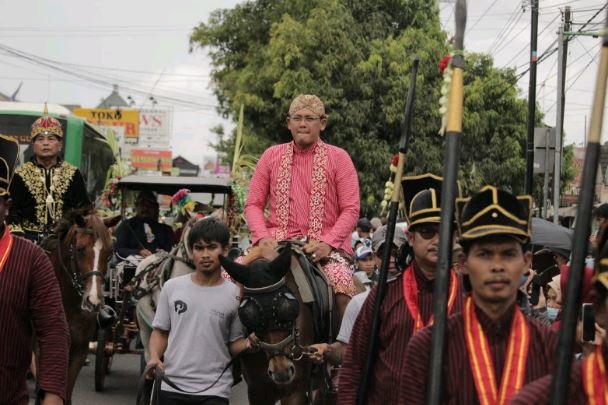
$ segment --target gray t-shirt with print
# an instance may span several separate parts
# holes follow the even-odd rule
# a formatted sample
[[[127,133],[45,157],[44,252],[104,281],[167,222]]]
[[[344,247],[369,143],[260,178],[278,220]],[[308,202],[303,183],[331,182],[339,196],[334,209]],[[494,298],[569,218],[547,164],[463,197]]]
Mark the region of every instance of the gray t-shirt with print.
[[[164,356],[165,373],[181,390],[195,392],[208,387],[214,383],[231,359],[228,344],[245,335],[245,329],[238,318],[239,290],[235,283],[225,280],[219,286],[207,287],[199,286],[192,281],[190,274],[169,280],[164,284],[153,323],[154,328],[169,331],[168,346]],[[219,381],[212,388],[195,395],[210,395],[229,398],[233,380],[231,371],[227,370]],[[163,382],[162,390],[175,392],[175,390]]]

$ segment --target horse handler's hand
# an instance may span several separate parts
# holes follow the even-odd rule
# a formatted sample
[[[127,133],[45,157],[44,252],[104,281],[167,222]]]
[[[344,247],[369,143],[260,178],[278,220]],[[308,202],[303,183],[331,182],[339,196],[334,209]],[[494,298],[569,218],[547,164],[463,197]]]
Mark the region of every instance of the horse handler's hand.
[[[310,255],[312,259],[315,263],[320,261],[325,258],[328,257],[333,248],[326,243],[321,241],[310,241],[305,245],[303,250]]]
[[[328,348],[328,343],[321,343],[317,344],[309,345],[307,354],[313,363],[318,364],[322,364],[324,361],[324,355]]]
[[[155,375],[155,369],[157,368],[161,368],[159,369],[164,370],[164,366],[163,362],[159,359],[149,359],[151,360],[147,362],[146,368],[151,367],[149,371],[147,373],[145,377],[145,378],[150,380],[154,379]]]
[[[260,350],[259,339],[255,334],[256,333],[252,333],[247,337],[246,342],[246,350],[250,351],[251,352],[256,352]]]

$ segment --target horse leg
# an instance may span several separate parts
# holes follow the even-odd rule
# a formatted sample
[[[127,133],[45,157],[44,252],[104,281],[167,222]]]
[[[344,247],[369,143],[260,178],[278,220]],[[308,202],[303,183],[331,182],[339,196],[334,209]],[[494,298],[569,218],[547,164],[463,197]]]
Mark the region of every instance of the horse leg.
[[[276,403],[276,399],[275,395],[269,395],[269,391],[265,390],[259,388],[261,387],[251,388],[248,385],[248,403],[251,405],[273,405]]]
[[[306,395],[307,388],[303,387],[299,387],[299,389],[297,389],[291,394],[281,399],[281,405],[305,405],[308,403]]]
[[[71,405],[71,398],[74,387],[79,373],[84,364],[88,354],[88,341],[85,346],[81,345],[77,347],[72,346],[70,349],[69,363],[68,368],[68,377],[66,395],[66,400],[65,405]]]

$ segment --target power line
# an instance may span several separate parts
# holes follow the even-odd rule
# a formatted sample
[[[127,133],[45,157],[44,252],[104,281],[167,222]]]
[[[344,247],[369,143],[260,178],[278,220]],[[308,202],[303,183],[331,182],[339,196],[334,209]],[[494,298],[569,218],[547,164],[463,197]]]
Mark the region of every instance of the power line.
[[[539,58],[537,62],[537,66],[539,64],[557,51],[558,47],[551,49],[547,49]],[[592,22],[592,20],[608,6],[608,3],[606,3],[591,17],[587,21],[577,32],[578,33],[582,32],[585,27]],[[515,81],[519,81],[523,77],[529,72],[529,68],[528,68],[520,74]],[[572,40],[573,36],[568,36],[566,39],[568,42]],[[549,48],[557,44],[557,38],[549,47]]]
[[[527,45],[526,45],[513,57],[504,65],[508,66],[511,62],[515,61],[519,56],[529,50],[529,46]],[[541,38],[542,36],[555,21],[559,18],[560,14],[558,13],[541,31],[538,35],[538,38]]]
[[[467,28],[467,31],[472,31],[475,27],[481,20],[483,18],[484,18],[489,11],[498,1],[499,0],[494,0],[485,10],[480,16],[470,27],[471,28]]]
[[[60,62],[50,60],[32,55],[26,53],[1,44],[0,48],[5,54],[25,60],[31,63],[43,66],[50,69],[94,83],[105,88],[112,87],[115,83],[115,79],[104,80],[102,77],[90,76],[90,73],[69,69],[62,67]],[[217,107],[216,105],[207,104],[191,99],[189,101],[190,95],[169,95],[156,92],[153,96],[162,101],[166,101],[173,104],[185,106],[195,106],[202,109],[213,109]],[[132,84],[121,85],[126,90],[139,95],[147,96],[148,91],[138,88]]]
[[[517,12],[521,8],[521,4],[517,4],[515,9],[501,31],[499,33],[493,43],[491,44],[486,53],[492,54],[494,49],[497,48],[500,43],[502,43],[508,32],[512,31],[513,28],[521,18],[524,12]]]

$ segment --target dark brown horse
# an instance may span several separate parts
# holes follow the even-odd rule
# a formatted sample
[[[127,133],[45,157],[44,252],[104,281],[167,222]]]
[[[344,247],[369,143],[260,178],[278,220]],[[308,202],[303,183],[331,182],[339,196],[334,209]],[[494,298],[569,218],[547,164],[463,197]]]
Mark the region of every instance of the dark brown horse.
[[[243,355],[241,363],[243,376],[247,383],[249,403],[254,405],[273,404],[278,400],[283,404],[305,404],[311,402],[311,389],[319,386],[312,372],[313,364],[305,354],[309,345],[316,343],[313,322],[313,313],[309,305],[304,304],[290,268],[293,260],[298,260],[289,247],[285,247],[278,257],[271,261],[264,259],[254,260],[248,267],[221,257],[222,265],[232,278],[244,285],[242,301],[239,310],[239,317],[249,331],[254,331],[260,340],[261,352]]]
[[[76,210],[66,214],[55,227],[54,234],[43,241],[42,246],[47,252],[53,264],[60,286],[64,308],[70,331],[71,342],[69,356],[67,396],[66,404],[71,404],[71,396],[77,376],[87,357],[89,343],[95,336],[99,311],[104,307],[103,284],[109,258],[112,252],[111,234],[108,228],[116,224],[121,217],[102,220],[92,211]]]

